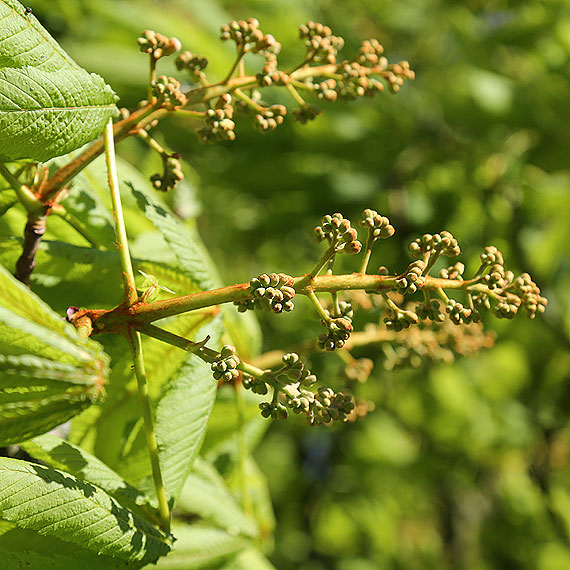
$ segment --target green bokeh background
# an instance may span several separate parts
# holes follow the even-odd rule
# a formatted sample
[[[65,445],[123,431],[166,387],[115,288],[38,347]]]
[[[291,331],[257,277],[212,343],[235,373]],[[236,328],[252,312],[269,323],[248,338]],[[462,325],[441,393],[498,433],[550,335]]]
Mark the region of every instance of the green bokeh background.
[[[459,240],[468,270],[474,270],[483,245],[498,245],[510,269],[530,272],[550,301],[546,314],[531,322],[520,316],[513,321],[487,320],[499,337],[494,348],[469,359],[411,369],[384,370],[380,358],[369,381],[358,388],[359,396],[374,401],[376,409],[360,422],[331,429],[309,429],[296,419],[272,425],[255,454],[269,480],[277,521],[271,560],[279,570],[466,569],[558,570],[570,567],[570,254],[570,3],[564,0],[476,1],[346,0],[342,3],[329,1],[123,0],[28,0],[36,15],[80,65],[103,76],[121,97],[121,105],[132,108],[144,95],[148,61],[136,50],[136,36],[148,27],[180,39],[185,49],[210,57],[210,78],[222,78],[234,58],[231,47],[218,41],[218,27],[233,18],[257,17],[264,31],[282,42],[283,68],[298,61],[304,51],[297,37],[297,26],[310,18],[327,24],[346,39],[346,54],[354,52],[362,39],[379,38],[390,61],[409,60],[417,76],[396,95],[384,93],[371,100],[323,105],[324,114],[305,127],[291,122],[264,136],[251,127],[251,117],[239,118],[235,143],[204,146],[196,138],[192,121],[164,121],[156,137],[183,155],[188,183],[181,213],[192,216],[198,207],[200,230],[226,284],[244,281],[261,272],[282,271],[297,275],[309,270],[320,253],[310,234],[322,214],[340,211],[353,220],[368,206],[389,216],[398,233],[375,251],[372,263],[401,271],[408,263],[407,244],[420,234],[448,229]],[[267,351],[317,335],[318,323],[300,302],[295,315],[262,320]],[[119,146],[121,155],[150,175],[158,162],[136,141]],[[314,361],[315,369],[333,382],[341,364],[332,356]],[[267,98],[285,100],[277,89]],[[167,63],[160,71],[173,73]]]

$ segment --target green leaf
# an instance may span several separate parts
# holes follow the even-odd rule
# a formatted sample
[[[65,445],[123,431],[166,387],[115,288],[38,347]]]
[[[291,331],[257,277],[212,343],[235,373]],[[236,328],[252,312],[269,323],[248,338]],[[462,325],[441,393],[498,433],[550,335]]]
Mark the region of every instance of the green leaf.
[[[217,280],[214,276],[215,270],[209,257],[197,233],[192,231],[186,226],[177,221],[164,204],[160,203],[151,193],[131,186],[131,190],[140,208],[164,238],[176,256],[182,269],[191,276],[202,290],[211,288]]]
[[[146,562],[130,562],[95,553],[72,543],[66,542],[53,536],[44,536],[33,530],[20,528],[12,523],[0,521],[0,558],[3,570],[39,569],[44,570],[68,570],[72,568],[83,567],[92,570],[135,570],[146,565]]]
[[[249,546],[250,542],[245,538],[238,536],[233,536],[223,530],[197,524],[189,525],[175,525],[173,527],[173,533],[177,538],[171,553],[168,557],[160,560],[156,567],[160,570],[184,570],[209,569],[213,570],[221,568],[223,563],[236,554]]]
[[[0,116],[0,160],[8,161],[26,157],[41,161],[69,152],[97,137],[102,131],[109,118],[117,114],[114,93],[101,77],[89,73],[77,65],[55,41],[32,14],[28,14],[23,6],[15,0],[0,0]]]
[[[276,570],[275,568],[263,553],[254,548],[249,548],[240,552],[222,567],[221,570]]]
[[[156,413],[156,429],[159,448],[159,457],[168,498],[171,506],[175,504],[202,444],[214,402],[217,386],[212,377],[209,365],[198,359],[195,355],[189,354],[176,376],[171,377],[157,406]],[[208,330],[211,337],[212,346],[218,346],[221,333],[221,319],[217,319]]]
[[[122,301],[121,270],[118,253],[114,251],[107,251],[44,239],[40,244],[36,258],[36,265],[31,277],[33,290],[63,315],[68,306],[79,305],[84,308],[102,309],[115,307]],[[198,290],[195,282],[186,274],[163,263],[136,258],[132,260],[136,278],[140,287],[145,279],[137,273],[139,269],[156,277],[160,284],[172,289],[178,295],[188,294]],[[21,252],[21,240],[16,238],[0,237],[0,263],[7,267],[14,266]],[[173,295],[161,294],[158,298],[168,298]]]
[[[51,467],[62,470],[80,479],[96,485],[117,499],[120,503],[144,517],[150,515],[153,519],[158,520],[158,514],[148,504],[148,499],[142,492],[128,484],[123,478],[104,463],[84,450],[56,436],[49,434],[44,434],[20,445],[26,452],[35,459]]]
[[[210,419],[208,432],[203,447],[203,454],[211,463],[217,463],[219,458],[223,456],[223,461],[226,465],[225,469],[221,470],[224,475],[237,465],[239,453],[238,437],[237,432],[240,420],[236,403],[234,390],[228,386],[224,386],[218,391],[216,403]],[[245,423],[243,427],[245,440],[248,452],[252,452],[259,443],[270,423],[260,416],[258,404],[259,398],[246,392],[244,396],[245,409],[244,414]]]
[[[212,465],[199,457],[194,464],[193,470],[186,480],[177,507],[180,512],[190,515],[197,515],[203,520],[227,531],[234,536],[238,534],[256,538],[259,532],[254,520],[247,516],[238,504],[235,498],[226,485],[225,481]]]
[[[253,514],[258,525],[260,532],[261,538],[267,540],[272,537],[275,526],[275,517],[266,475],[261,471],[253,457],[249,456],[246,462],[246,476],[247,491],[253,507]],[[236,492],[242,488],[240,469],[236,469],[228,479],[228,486]]]
[[[14,524],[23,529],[35,530],[42,536],[55,537],[100,554],[129,561],[153,562],[170,551],[168,538],[154,527],[123,506],[98,487],[78,479],[67,473],[47,467],[9,458],[0,458],[0,518]]]
[[[16,195],[14,191],[10,189],[0,189],[0,217],[2,216],[16,204],[18,203]]]
[[[97,343],[80,339],[75,330],[25,287],[0,266],[0,380],[0,446],[19,442],[49,430],[64,422],[101,398],[107,374],[108,358]]]
[[[143,337],[143,348],[146,372],[149,379],[149,390],[153,405],[161,468],[169,502],[174,504],[201,445],[217,389],[209,367],[194,355],[162,342]],[[154,498],[154,486],[141,417],[135,378],[131,369],[131,355],[122,343],[113,349],[109,348],[113,361],[107,401],[95,410],[83,415],[73,422],[71,438],[74,443],[89,447],[96,455],[120,474],[131,484]],[[212,347],[218,345],[221,334],[220,318],[212,322],[212,313],[193,313],[173,320],[164,327],[189,339],[202,339],[210,334]]]

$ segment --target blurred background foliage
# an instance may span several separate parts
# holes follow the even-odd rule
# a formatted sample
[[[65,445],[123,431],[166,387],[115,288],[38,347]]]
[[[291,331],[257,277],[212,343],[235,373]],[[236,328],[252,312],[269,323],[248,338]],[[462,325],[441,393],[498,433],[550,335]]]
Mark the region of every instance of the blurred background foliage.
[[[163,121],[156,137],[185,158],[186,185],[171,199],[183,218],[199,214],[200,231],[226,283],[242,282],[263,271],[307,272],[320,253],[310,234],[322,214],[338,211],[355,220],[366,206],[389,216],[398,233],[378,247],[372,262],[400,272],[409,262],[406,245],[420,234],[448,229],[459,239],[468,270],[475,270],[482,246],[493,244],[502,249],[508,268],[531,273],[550,301],[546,314],[535,321],[489,319],[488,326],[498,332],[495,347],[468,359],[387,370],[379,356],[372,377],[356,389],[359,397],[374,402],[376,409],[361,421],[332,429],[309,429],[296,419],[272,424],[254,454],[269,482],[277,523],[271,560],[277,568],[355,570],[389,569],[550,570],[570,568],[570,254],[570,148],[570,3],[566,0],[470,0],[466,2],[393,0],[291,0],[286,3],[270,0],[28,0],[36,15],[80,64],[104,77],[121,97],[121,105],[131,108],[145,95],[147,60],[136,48],[136,36],[146,28],[180,38],[185,49],[210,57],[209,77],[221,79],[233,61],[232,47],[218,41],[219,27],[233,18],[258,17],[263,31],[272,34],[284,45],[280,59],[284,68],[299,61],[304,51],[297,37],[298,25],[310,19],[328,24],[346,40],[345,54],[354,53],[362,39],[379,38],[390,61],[409,60],[417,76],[398,95],[380,94],[375,99],[346,104],[323,104],[324,114],[306,126],[290,122],[265,136],[251,128],[252,116],[239,118],[235,143],[203,146],[197,139],[192,121]],[[292,317],[262,319],[265,351],[315,337],[319,323],[300,301]],[[148,174],[154,172],[159,161],[135,140],[121,143],[120,154]],[[312,367],[324,381],[338,377],[343,362],[335,355],[313,359]],[[174,69],[161,62],[160,72],[173,73]],[[374,350],[362,350],[362,356],[374,357]]]

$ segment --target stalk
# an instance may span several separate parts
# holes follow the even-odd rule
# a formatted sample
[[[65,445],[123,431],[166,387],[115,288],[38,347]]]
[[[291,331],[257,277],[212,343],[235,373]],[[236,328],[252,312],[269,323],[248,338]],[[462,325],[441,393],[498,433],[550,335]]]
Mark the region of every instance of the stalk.
[[[150,401],[140,334],[131,327],[127,325],[127,338],[132,351],[134,368],[143,419],[146,441],[158,503],[161,529],[166,533],[170,534],[170,513],[160,467],[157,441],[153,423],[151,399]],[[131,306],[138,300],[123,214],[118,182],[115,158],[112,121],[110,119],[104,134],[105,154],[115,222],[116,234],[120,257],[124,289],[125,304]]]
[[[160,520],[160,527],[166,534],[170,534],[170,513],[161,471],[160,467],[157,441],[153,423],[151,402],[149,397],[147,380],[145,370],[140,333],[130,330],[128,339],[130,344],[133,356],[134,369],[137,381],[139,400],[141,405],[147,448],[152,470],[152,474],[158,501]]]
[[[108,178],[111,195],[116,234],[122,270],[122,275],[124,287],[125,300],[129,306],[137,302],[138,298],[130,255],[122,207],[118,182],[114,147],[113,128],[112,120],[110,119],[106,127],[104,135],[105,153],[108,174]]]

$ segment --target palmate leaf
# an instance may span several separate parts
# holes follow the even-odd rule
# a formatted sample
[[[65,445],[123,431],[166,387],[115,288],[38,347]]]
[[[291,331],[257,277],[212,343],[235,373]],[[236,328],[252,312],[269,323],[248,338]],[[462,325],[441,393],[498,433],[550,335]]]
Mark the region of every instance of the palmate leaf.
[[[42,161],[67,153],[96,138],[102,131],[109,118],[117,114],[114,93],[101,77],[89,73],[76,64],[55,41],[32,14],[28,14],[24,7],[15,0],[0,0],[0,149],[0,162],[24,158]]]
[[[126,508],[98,487],[78,479],[67,473],[44,466],[10,458],[0,458],[0,519],[10,522],[22,529],[35,531],[45,537],[53,537],[76,544],[95,553],[127,561],[151,563],[170,551],[169,539],[155,527]]]
[[[276,569],[262,552],[255,548],[249,548],[242,551],[237,554],[225,564],[224,564],[220,570],[276,570]]]
[[[129,562],[108,556],[98,554],[73,543],[63,541],[53,536],[44,536],[33,530],[20,528],[15,524],[0,520],[0,563],[3,570],[39,569],[44,570],[68,570],[80,567],[90,570],[136,570],[146,565],[146,562]]]
[[[172,346],[143,336],[143,348],[151,398],[153,406],[160,461],[169,503],[174,504],[201,445],[217,389],[209,367],[195,356]],[[131,367],[131,356],[125,343],[118,343],[108,349],[114,361],[106,402],[74,420],[70,437],[74,443],[86,447],[116,471],[132,485],[154,497],[154,489],[134,376]],[[221,331],[220,318],[212,320],[213,314],[192,314],[174,320],[167,325],[169,330],[190,339],[202,339],[210,334],[212,346],[218,344]]]
[[[52,434],[45,434],[21,444],[22,448],[35,459],[50,467],[62,470],[80,479],[98,486],[116,499],[123,505],[144,517],[159,521],[159,515],[148,503],[148,498],[139,490],[130,485],[118,474],[104,463],[81,448]]]
[[[108,358],[97,343],[80,339],[77,332],[38,298],[0,266],[0,446],[19,442],[52,429],[101,398],[107,374]]]
[[[246,515],[227,486],[223,478],[211,464],[199,457],[195,462],[192,472],[186,480],[180,496],[177,509],[182,514],[198,516],[203,521],[207,522],[227,531],[233,535],[240,535],[255,538],[259,537],[259,530],[254,520]]]
[[[234,536],[219,528],[198,524],[189,525],[173,524],[173,534],[178,538],[170,555],[160,560],[156,567],[161,570],[194,570],[205,569],[212,570],[222,568],[226,562],[251,545],[251,541],[241,536]]]
[[[207,253],[196,232],[178,222],[165,206],[158,201],[151,193],[131,185],[131,189],[139,207],[154,226],[162,235],[174,253],[183,271],[193,278],[202,290],[211,288],[217,280],[212,262]]]

